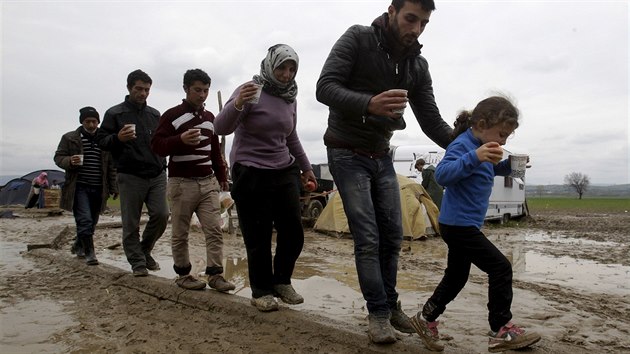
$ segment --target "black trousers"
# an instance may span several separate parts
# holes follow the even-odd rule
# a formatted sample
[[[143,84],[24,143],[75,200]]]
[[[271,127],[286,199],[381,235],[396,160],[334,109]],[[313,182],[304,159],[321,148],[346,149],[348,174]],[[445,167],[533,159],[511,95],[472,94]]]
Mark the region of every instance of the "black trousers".
[[[300,199],[300,169],[295,165],[279,170],[270,170],[244,166],[236,163],[232,169],[233,183],[231,195],[235,202],[240,226],[247,252],[249,280],[253,298],[273,294],[273,285],[280,284],[290,284],[296,262],[302,250],[304,242],[304,233],[301,221]],[[272,253],[272,238],[274,226],[277,232],[276,240],[275,257]]]
[[[447,268],[441,281],[423,308],[423,316],[429,321],[435,321],[444,311],[447,304],[454,300],[467,282],[472,264],[488,274],[489,283],[488,294],[488,319],[491,330],[495,332],[512,319],[511,306],[513,297],[512,286],[512,268],[510,262],[482,232],[477,227],[462,227],[440,224],[440,231],[443,239],[448,246]]]

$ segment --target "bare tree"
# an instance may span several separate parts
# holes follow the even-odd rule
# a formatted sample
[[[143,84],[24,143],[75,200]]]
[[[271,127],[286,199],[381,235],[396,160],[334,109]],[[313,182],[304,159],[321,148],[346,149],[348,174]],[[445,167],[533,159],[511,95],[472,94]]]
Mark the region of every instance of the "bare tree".
[[[580,199],[582,199],[582,195],[587,191],[590,185],[590,180],[588,176],[584,174],[577,172],[572,172],[564,177],[564,181],[566,186],[570,189],[576,190],[574,191],[578,193]]]
[[[543,194],[545,190],[544,191],[544,186],[542,185],[538,185],[536,189],[537,189],[537,191],[539,198],[542,197],[542,193]]]

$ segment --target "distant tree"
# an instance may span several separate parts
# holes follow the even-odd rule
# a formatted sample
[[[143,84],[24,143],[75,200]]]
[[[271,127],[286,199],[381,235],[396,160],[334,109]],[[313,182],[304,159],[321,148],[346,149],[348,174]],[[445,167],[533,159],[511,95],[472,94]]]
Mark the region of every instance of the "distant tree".
[[[537,189],[537,191],[539,198],[543,196],[542,195],[544,192],[544,186],[542,185],[538,185],[536,189]]]
[[[566,186],[570,189],[574,190],[579,195],[579,199],[582,199],[582,195],[587,191],[590,185],[590,180],[588,176],[584,174],[577,172],[573,172],[565,176],[564,181]]]

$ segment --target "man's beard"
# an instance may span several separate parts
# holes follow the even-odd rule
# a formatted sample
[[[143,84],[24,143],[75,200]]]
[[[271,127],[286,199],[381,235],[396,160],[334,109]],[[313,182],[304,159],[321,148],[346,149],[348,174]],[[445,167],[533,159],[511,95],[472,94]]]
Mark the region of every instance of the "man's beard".
[[[393,18],[393,20],[389,27],[391,33],[391,37],[395,40],[397,45],[403,48],[410,48],[417,39],[417,37],[410,35],[404,37],[402,36],[398,25],[397,16]],[[408,44],[406,41],[404,40],[408,40]]]

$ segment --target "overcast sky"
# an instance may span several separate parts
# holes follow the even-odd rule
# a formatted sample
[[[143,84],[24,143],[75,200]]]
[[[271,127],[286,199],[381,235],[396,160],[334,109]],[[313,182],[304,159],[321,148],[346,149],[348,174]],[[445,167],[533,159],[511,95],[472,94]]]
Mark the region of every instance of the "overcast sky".
[[[289,43],[299,54],[298,133],[312,163],[327,162],[322,138],[327,122],[327,108],[315,99],[316,81],[332,45],[351,24],[368,24],[387,9],[389,1],[234,1],[2,1],[2,58],[0,175],[22,175],[37,169],[55,168],[52,157],[62,134],[78,127],[78,109],[89,104],[102,113],[125,98],[127,73],[140,67],[154,79],[148,103],[161,112],[182,102],[182,75],[187,69],[201,68],[213,78],[206,109],[218,113],[217,90],[226,102],[236,87],[258,73],[260,62],[272,44]],[[444,120],[451,125],[460,109],[473,109],[478,101],[498,91],[514,97],[522,113],[522,123],[505,148],[531,155],[527,178],[529,184],[561,184],[565,175],[575,171],[588,175],[594,184],[629,184],[629,9],[627,1],[436,1],[437,8],[420,40],[424,46],[422,52],[429,62],[437,102]],[[407,130],[395,132],[391,145],[429,144],[430,140],[422,133],[411,111],[407,109]]]

